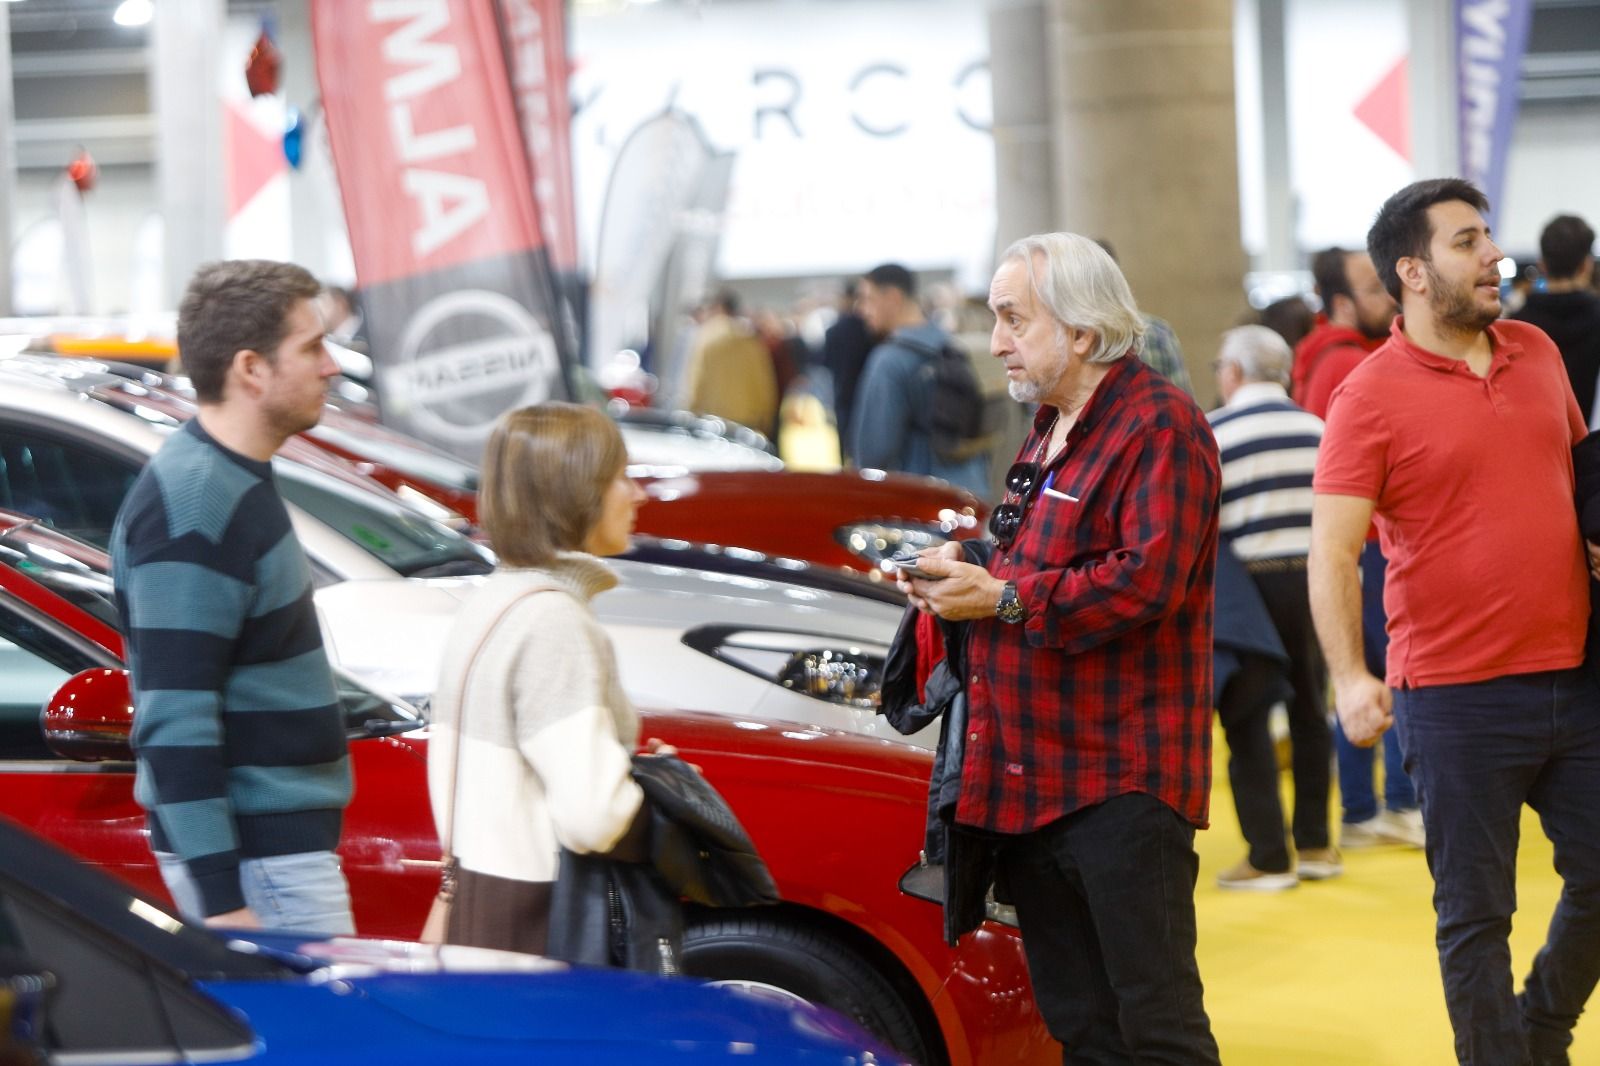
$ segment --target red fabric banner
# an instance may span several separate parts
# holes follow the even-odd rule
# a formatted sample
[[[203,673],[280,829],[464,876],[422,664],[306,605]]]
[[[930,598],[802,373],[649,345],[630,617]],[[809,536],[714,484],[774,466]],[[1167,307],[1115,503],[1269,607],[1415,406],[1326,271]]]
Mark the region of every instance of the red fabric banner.
[[[312,14],[318,76],[360,284],[364,287],[509,253],[542,249],[544,243],[531,192],[533,185],[506,69],[494,6],[477,0],[314,0]]]
[[[513,407],[571,394],[564,377],[566,331],[557,307],[495,3],[479,0],[313,0],[312,22],[319,79],[369,336],[383,421],[475,461],[498,416]]]
[[[535,197],[551,266],[558,272],[576,271],[578,258],[570,137],[571,115],[564,0],[499,0],[511,83],[533,177]]]

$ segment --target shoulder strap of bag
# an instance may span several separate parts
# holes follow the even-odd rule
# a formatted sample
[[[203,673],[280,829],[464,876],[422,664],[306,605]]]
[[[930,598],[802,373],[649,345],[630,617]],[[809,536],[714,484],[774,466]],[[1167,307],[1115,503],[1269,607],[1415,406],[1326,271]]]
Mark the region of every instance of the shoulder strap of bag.
[[[447,792],[450,802],[448,823],[441,830],[441,847],[444,872],[447,882],[453,882],[456,861],[453,851],[454,826],[459,799],[457,788],[464,744],[467,707],[465,697],[478,659],[487,643],[513,608],[525,600],[539,593],[561,591],[556,586],[540,586],[525,591],[504,606],[473,647],[457,693],[458,717],[456,727],[455,747],[450,780]]]

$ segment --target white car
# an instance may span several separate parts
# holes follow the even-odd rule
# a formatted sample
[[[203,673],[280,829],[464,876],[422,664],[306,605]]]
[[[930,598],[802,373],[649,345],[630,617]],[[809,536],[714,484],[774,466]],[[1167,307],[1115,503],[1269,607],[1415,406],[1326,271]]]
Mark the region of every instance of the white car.
[[[744,574],[617,559],[621,586],[595,599],[597,613],[613,638],[625,686],[635,703],[812,724],[933,747],[933,729],[903,739],[873,710],[885,655],[904,608],[879,586],[863,587],[860,596],[806,583],[803,571],[745,566]],[[275,461],[280,487],[317,578],[316,601],[332,656],[340,666],[373,685],[424,705],[432,691],[445,632],[476,579],[493,567],[493,555],[460,534],[416,512],[388,491],[282,458]],[[119,503],[144,463],[172,430],[171,420],[154,408],[118,410],[94,397],[96,390],[142,388],[134,382],[89,372],[42,374],[0,362],[0,507],[41,518],[53,527],[104,547]]]

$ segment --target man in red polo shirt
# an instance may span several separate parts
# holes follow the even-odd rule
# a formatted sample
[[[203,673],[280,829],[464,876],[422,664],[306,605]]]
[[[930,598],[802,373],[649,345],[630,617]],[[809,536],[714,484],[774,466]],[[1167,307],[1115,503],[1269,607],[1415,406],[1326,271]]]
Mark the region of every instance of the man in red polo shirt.
[[[1212,622],[1220,476],[1216,442],[1204,415],[1186,393],[1138,359],[1143,322],[1121,271],[1097,244],[1073,233],[1024,237],[1005,251],[991,285],[992,354],[1005,362],[1012,398],[1040,406],[991,524],[992,541],[947,545],[921,566],[936,577],[903,583],[917,606],[951,620],[968,620],[965,748],[954,820],[995,842],[999,874],[1016,908],[1038,1004],[1068,1063],[1156,1063],[1204,1066],[1218,1062],[1196,959],[1194,833],[1208,818],[1212,703]]]
[[[1339,717],[1352,742],[1369,745],[1395,723],[1423,811],[1444,989],[1460,1063],[1481,1066],[1565,1065],[1572,1027],[1600,976],[1600,689],[1582,663],[1589,605],[1585,557],[1574,510],[1571,447],[1586,431],[1555,346],[1537,328],[1499,319],[1499,250],[1489,236],[1482,192],[1461,179],[1435,179],[1410,185],[1386,201],[1367,238],[1373,262],[1402,309],[1387,343],[1351,372],[1333,398],[1316,474],[1310,577],[1314,620],[1331,668]],[[1538,810],[1566,887],[1521,996],[1514,996],[1508,942],[1515,902],[1515,859],[1522,804]],[[1389,566],[1385,594],[1390,636],[1386,682],[1368,673],[1363,660],[1358,557],[1374,514]]]

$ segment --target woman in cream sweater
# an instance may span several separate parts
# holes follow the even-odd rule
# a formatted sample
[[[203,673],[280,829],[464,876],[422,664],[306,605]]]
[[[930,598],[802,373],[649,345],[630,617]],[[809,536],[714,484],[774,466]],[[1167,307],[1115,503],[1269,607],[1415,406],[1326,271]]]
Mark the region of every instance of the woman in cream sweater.
[[[541,953],[546,947],[551,887],[556,877],[559,847],[635,861],[647,860],[647,813],[640,790],[629,775],[640,723],[619,682],[612,647],[590,608],[590,598],[616,585],[616,576],[599,558],[625,551],[643,493],[625,473],[625,448],[614,422],[595,408],[550,402],[509,412],[500,420],[486,447],[479,500],[480,518],[502,565],[460,611],[447,644],[433,708],[428,776],[434,816],[447,850],[456,857],[456,883],[445,942]],[[650,749],[671,751],[652,739]]]

